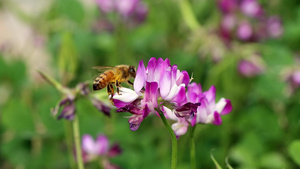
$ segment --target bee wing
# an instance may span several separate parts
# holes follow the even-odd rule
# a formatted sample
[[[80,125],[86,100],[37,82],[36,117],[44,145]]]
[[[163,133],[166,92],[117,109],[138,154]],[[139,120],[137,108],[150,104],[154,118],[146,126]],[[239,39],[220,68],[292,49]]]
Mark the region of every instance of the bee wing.
[[[105,71],[110,69],[114,69],[116,67],[110,66],[95,66],[91,68],[96,69],[99,71]]]

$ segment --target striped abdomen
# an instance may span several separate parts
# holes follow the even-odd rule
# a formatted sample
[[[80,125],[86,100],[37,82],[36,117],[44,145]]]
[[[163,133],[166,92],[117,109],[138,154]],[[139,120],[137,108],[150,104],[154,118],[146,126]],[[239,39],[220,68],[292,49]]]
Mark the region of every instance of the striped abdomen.
[[[114,78],[114,72],[112,71],[107,71],[103,73],[98,76],[95,80],[93,84],[93,90],[100,90],[104,88],[108,85],[109,82],[113,82],[112,81]]]

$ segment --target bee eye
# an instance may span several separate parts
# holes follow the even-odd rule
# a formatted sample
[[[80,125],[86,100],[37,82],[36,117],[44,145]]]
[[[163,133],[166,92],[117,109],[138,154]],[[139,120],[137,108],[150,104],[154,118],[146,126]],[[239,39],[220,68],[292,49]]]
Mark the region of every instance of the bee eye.
[[[131,72],[135,72],[134,68],[131,67],[129,70]]]

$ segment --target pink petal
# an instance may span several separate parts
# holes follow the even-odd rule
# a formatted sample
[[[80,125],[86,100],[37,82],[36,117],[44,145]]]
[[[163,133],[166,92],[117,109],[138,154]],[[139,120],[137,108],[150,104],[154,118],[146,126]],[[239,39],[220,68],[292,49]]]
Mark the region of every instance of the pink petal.
[[[214,102],[215,102],[216,89],[215,86],[211,86],[209,90],[204,93],[209,103]]]
[[[133,13],[135,8],[136,8],[137,4],[138,4],[139,0],[116,0],[116,5],[118,12],[122,14],[125,17],[127,17]]]
[[[97,138],[97,145],[98,151],[98,155],[103,155],[107,153],[109,149],[109,142],[106,136],[102,135],[99,135]]]
[[[186,100],[185,86],[183,85],[182,85],[179,90],[179,91],[175,97],[174,96],[173,102],[175,102],[179,104],[184,103],[182,102]]]
[[[82,149],[88,154],[96,154],[99,152],[97,152],[98,150],[96,148],[97,145],[96,144],[91,136],[86,134],[87,135],[83,135],[82,140]]]
[[[146,75],[145,67],[143,61],[140,61],[139,64],[137,71],[137,72],[134,82],[134,89],[136,93],[139,93],[140,91],[143,87],[145,85]]]
[[[217,125],[221,125],[222,124],[222,120],[220,115],[216,110],[214,113],[214,117],[213,124]]]
[[[171,86],[171,72],[167,70],[165,71],[164,71],[161,77],[160,84],[159,82],[160,93],[163,98],[164,98],[169,94]]]
[[[127,105],[131,103],[121,101],[119,100],[113,99],[114,104],[117,108],[121,108],[126,106]]]
[[[96,2],[99,7],[101,11],[106,12],[104,13],[111,12],[113,9],[114,11],[115,5],[115,4],[114,0],[96,0]]]
[[[179,76],[176,82],[177,85],[179,85],[183,83],[184,84],[187,86],[189,84],[190,80],[190,78],[187,72],[186,71],[182,71]]]
[[[230,100],[226,99],[225,102],[226,100],[226,104],[222,112],[221,111],[221,115],[225,115],[231,112],[232,110],[232,105]]]

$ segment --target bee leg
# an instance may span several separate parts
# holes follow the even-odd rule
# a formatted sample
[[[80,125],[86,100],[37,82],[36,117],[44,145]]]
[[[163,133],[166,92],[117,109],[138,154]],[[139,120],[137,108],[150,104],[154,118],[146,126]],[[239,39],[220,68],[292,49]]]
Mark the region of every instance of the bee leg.
[[[116,86],[117,92],[120,96],[121,94],[119,92],[119,88],[121,87],[120,82],[119,84],[118,80],[116,80]]]
[[[127,83],[133,86],[133,83],[132,82],[128,80]]]
[[[110,102],[114,105],[113,103],[113,99],[114,89],[112,84],[110,82],[107,86],[107,94],[108,92]]]

